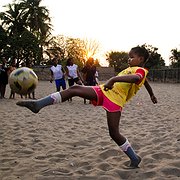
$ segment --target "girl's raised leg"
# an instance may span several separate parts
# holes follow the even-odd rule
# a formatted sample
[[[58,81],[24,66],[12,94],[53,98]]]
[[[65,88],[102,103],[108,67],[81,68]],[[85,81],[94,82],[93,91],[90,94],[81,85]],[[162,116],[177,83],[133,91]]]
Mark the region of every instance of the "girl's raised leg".
[[[88,86],[90,87],[85,86],[75,85],[65,90],[60,92],[56,92],[51,94],[50,95],[45,97],[41,99],[36,100],[22,101],[17,102],[16,104],[20,106],[25,107],[31,110],[32,112],[37,113],[43,108],[46,106],[47,106],[63,102],[75,96],[77,96],[91,100],[97,100],[97,96],[95,92],[92,87]]]

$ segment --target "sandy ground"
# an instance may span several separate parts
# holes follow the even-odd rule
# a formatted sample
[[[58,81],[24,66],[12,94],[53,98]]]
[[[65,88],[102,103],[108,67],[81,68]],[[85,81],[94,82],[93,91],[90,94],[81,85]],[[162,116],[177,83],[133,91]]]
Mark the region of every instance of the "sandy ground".
[[[26,108],[18,107],[15,103],[21,99],[18,94],[15,99],[8,99],[9,95],[9,87],[7,87],[6,99],[0,99],[0,180],[14,180],[18,179],[27,180],[106,180],[144,180],[148,179],[155,180],[163,180],[167,179],[180,180],[180,84],[163,84],[151,83],[158,100],[158,104],[154,105],[151,101],[144,87],[137,94],[126,106],[123,111],[121,121],[120,130],[129,140],[135,149],[142,158],[142,162],[140,168],[131,170],[124,168],[128,160],[125,154],[119,150],[119,147],[109,138],[106,120],[106,112],[100,107],[95,107],[89,104],[84,105],[83,100],[77,97],[73,99],[72,103],[66,102],[62,104],[45,107],[38,114],[34,114]],[[36,92],[36,98],[40,98],[53,92],[55,89],[54,85],[47,82],[39,82]]]

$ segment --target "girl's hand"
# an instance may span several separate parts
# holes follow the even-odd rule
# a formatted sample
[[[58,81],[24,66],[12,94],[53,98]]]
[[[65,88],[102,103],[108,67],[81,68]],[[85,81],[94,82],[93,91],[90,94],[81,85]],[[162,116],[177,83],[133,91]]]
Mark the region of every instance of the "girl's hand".
[[[108,90],[113,88],[114,83],[110,78],[104,85],[104,90],[107,91],[108,91]]]
[[[157,99],[153,94],[151,97],[152,102],[155,104],[157,103]]]

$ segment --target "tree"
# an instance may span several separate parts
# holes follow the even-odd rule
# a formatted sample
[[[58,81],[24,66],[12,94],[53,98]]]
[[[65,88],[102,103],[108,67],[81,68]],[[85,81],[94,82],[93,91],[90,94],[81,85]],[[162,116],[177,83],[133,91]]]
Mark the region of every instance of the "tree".
[[[174,68],[180,68],[180,51],[176,48],[177,49],[173,49],[171,50],[172,56],[170,58],[171,62],[171,66]]]
[[[79,67],[82,67],[88,59],[89,59],[88,54],[94,55],[97,53],[98,45],[96,44],[95,43],[93,47],[93,42],[95,42],[96,41],[91,41],[90,46],[88,41],[77,38],[66,37],[61,35],[60,35],[52,38],[50,42],[45,51],[47,55],[51,58],[55,56],[59,57],[61,59],[62,63],[63,64],[65,60],[66,60],[70,57],[72,57],[74,59],[74,63],[78,64]],[[96,58],[95,63],[98,67],[99,65],[98,58],[97,60]],[[92,52],[93,53],[88,53],[88,52]]]
[[[148,45],[145,44],[141,46],[144,47],[148,50],[149,54],[150,55],[148,60],[146,64],[145,65],[146,69],[147,68],[159,69],[165,66],[165,64],[164,60],[161,55],[157,52],[158,50],[158,48],[151,46],[153,45]]]
[[[73,57],[74,60],[76,64],[78,64],[81,68],[85,62],[85,56],[86,58],[85,53],[86,53],[85,51],[84,44],[83,40],[82,40],[78,38],[68,38],[66,42],[66,49],[67,57]]]
[[[85,54],[84,51],[83,41],[81,39],[75,38],[71,38],[60,35],[58,36],[54,36],[50,41],[50,42],[46,48],[45,52],[47,56],[48,54],[49,59],[53,58],[54,56],[58,57],[61,61],[62,64],[65,64],[65,61],[70,57],[72,57],[74,59],[74,63],[78,64],[80,67],[83,66],[84,54]]]
[[[120,52],[116,51],[112,51],[106,54],[106,59],[109,63],[110,68],[111,67],[114,67],[115,71],[117,72],[121,71],[127,67],[128,65],[128,53],[123,51]]]
[[[42,0],[21,0],[20,6],[21,4],[23,11],[23,15],[26,20],[27,27],[29,28],[30,32],[32,32],[37,38],[39,42],[39,45],[41,52],[39,61],[36,63],[40,64],[40,60],[41,62],[43,59],[43,46],[47,43],[46,41],[49,37],[51,34],[52,26],[50,22],[51,22],[51,20],[49,16],[49,10],[44,6],[40,6],[40,4]]]
[[[89,39],[86,39],[82,40],[84,48],[84,53],[85,53],[84,55],[86,60],[90,58],[90,57],[94,57],[99,51],[100,50],[100,46],[98,42],[95,40],[91,39],[87,40]]]
[[[0,13],[0,18],[2,21],[2,26],[7,33],[7,41],[6,45],[3,49],[3,52],[8,54],[13,59],[18,59],[18,61],[26,60],[29,65],[32,61],[36,64],[40,64],[43,58],[43,46],[47,44],[47,39],[49,39],[51,28],[50,20],[49,16],[49,12],[44,6],[40,6],[41,0],[22,0],[21,2],[9,4],[7,6],[7,11]]]
[[[45,48],[45,51],[44,51],[48,57],[48,59],[50,59],[56,56],[57,57],[60,59],[65,59],[65,55],[66,49],[65,51],[66,37],[64,36],[59,35],[57,36],[53,36],[50,40],[49,38],[49,42]]]
[[[6,47],[7,43],[7,37],[8,39],[7,34],[3,27],[0,25],[0,54],[4,53],[3,52],[3,49]]]
[[[4,12],[1,12],[0,14],[0,18],[2,21],[2,27],[4,27],[5,28],[7,32],[9,37],[12,37],[14,35],[21,34],[22,30],[23,32],[25,28],[25,23],[22,16],[23,13],[21,8],[22,8],[20,4],[11,3],[13,4],[9,4],[5,6],[8,10]]]
[[[5,6],[7,9],[7,11],[3,12],[0,13],[0,18],[2,22],[2,27],[6,33],[7,38],[6,39],[6,45],[4,45],[2,55],[4,55],[10,57],[13,59],[17,58],[15,55],[17,50],[16,46],[18,46],[18,43],[14,43],[17,42],[13,40],[20,38],[21,34],[25,29],[24,25],[25,23],[23,22],[22,15],[21,6],[18,4],[13,3]]]

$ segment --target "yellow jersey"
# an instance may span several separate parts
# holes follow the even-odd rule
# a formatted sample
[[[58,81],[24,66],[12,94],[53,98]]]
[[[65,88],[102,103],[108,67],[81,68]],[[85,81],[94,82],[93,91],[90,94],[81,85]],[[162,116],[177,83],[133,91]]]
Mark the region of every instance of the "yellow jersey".
[[[126,69],[120,72],[117,76],[131,75],[135,74],[140,75],[141,79],[140,82],[136,83],[118,82],[114,83],[113,88],[107,91],[104,90],[104,84],[100,85],[100,87],[105,96],[114,103],[122,107],[123,107],[126,102],[133,97],[144,83],[147,75],[148,74],[148,70],[144,68],[136,66],[137,67],[129,67]],[[142,72],[144,73],[141,73]]]

